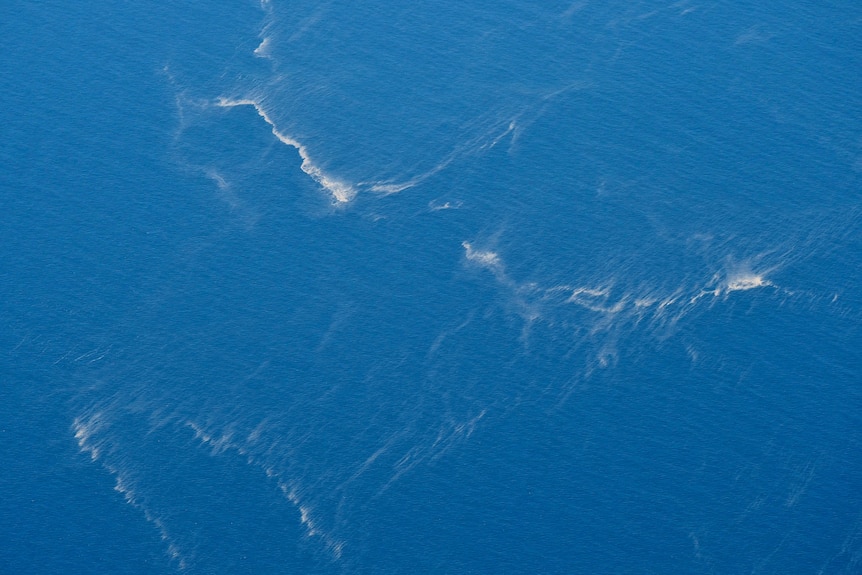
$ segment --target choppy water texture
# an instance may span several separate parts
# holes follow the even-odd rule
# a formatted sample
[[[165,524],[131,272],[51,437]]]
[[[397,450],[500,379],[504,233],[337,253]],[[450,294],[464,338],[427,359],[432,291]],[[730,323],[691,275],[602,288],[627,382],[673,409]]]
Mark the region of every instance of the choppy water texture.
[[[297,1],[205,6],[107,2],[94,6],[20,4],[3,23],[3,143],[0,147],[0,301],[2,365],[0,570],[12,572],[227,573],[858,573],[862,567],[861,230],[860,226],[862,10],[854,3],[767,6],[753,3],[505,2],[411,5]]]

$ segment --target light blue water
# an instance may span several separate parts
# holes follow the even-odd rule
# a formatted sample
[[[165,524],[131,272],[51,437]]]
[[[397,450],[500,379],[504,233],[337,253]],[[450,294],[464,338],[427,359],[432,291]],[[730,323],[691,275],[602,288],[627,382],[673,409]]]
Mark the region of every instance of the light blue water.
[[[209,6],[106,2],[91,6],[16,4],[2,22],[2,145],[0,149],[0,403],[0,492],[0,571],[90,573],[857,573],[862,565],[860,334],[860,171],[860,9],[850,2],[819,5],[471,2],[458,6],[275,2]]]

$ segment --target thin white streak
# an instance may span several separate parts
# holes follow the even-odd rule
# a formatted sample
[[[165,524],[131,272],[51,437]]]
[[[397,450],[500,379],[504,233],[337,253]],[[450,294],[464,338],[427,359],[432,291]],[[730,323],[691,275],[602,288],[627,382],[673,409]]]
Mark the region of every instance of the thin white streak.
[[[221,97],[217,101],[217,106],[227,108],[242,106],[252,106],[263,120],[269,125],[274,136],[283,143],[296,149],[302,161],[301,169],[315,181],[330,193],[337,204],[345,204],[353,199],[358,191],[350,184],[335,178],[327,174],[318,166],[314,163],[309,154],[307,147],[295,139],[278,130],[273,120],[256,100],[250,99],[232,99]]]

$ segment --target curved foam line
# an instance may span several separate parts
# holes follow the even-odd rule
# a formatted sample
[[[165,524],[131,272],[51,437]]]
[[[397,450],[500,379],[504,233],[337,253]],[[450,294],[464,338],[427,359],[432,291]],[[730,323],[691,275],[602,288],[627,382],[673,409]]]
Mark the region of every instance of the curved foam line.
[[[331,194],[336,203],[343,204],[352,200],[357,193],[355,188],[350,184],[334,178],[322,171],[312,160],[305,145],[278,130],[274,122],[258,102],[252,99],[232,99],[219,97],[216,104],[220,107],[228,108],[240,106],[252,106],[258,114],[271,128],[272,133],[279,141],[296,149],[302,160],[301,169]]]

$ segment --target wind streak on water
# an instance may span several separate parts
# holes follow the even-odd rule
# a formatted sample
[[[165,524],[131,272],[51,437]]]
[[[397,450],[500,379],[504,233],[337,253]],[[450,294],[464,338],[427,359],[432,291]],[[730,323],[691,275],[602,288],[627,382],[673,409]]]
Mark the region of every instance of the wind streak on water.
[[[72,424],[72,430],[81,452],[88,454],[93,462],[98,462],[115,480],[114,490],[120,494],[128,504],[141,512],[146,520],[157,529],[161,538],[167,545],[167,553],[181,571],[190,566],[188,555],[182,551],[179,545],[173,538],[165,520],[147,505],[143,497],[137,492],[136,481],[132,472],[124,468],[122,448],[113,441],[109,433],[110,424],[106,419],[105,413],[98,411],[77,417]]]
[[[381,400],[404,405],[389,409],[410,422],[395,421],[390,428],[368,431],[369,440],[357,447],[351,439],[333,431],[329,418],[354,409],[353,395],[371,394],[381,378],[370,372],[365,381],[348,380],[355,365],[346,359],[343,364],[329,366],[322,389],[308,391],[282,386],[276,407],[241,396],[215,400],[232,413],[207,416],[208,402],[193,397],[194,412],[183,420],[201,444],[218,454],[230,449],[277,483],[285,499],[296,508],[306,539],[320,542],[336,560],[350,553],[351,528],[369,519],[368,500],[379,496],[406,474],[436,460],[480,425],[493,425],[495,412],[488,406],[509,402],[517,377],[492,371],[476,371],[496,385],[469,387],[457,378],[450,381],[432,374],[431,361],[425,377],[437,387],[420,388],[417,393],[406,388],[416,373],[391,369],[406,385]],[[489,272],[510,306],[524,321],[523,341],[528,341],[530,324],[543,320],[562,333],[573,327],[581,330],[571,340],[588,341],[597,333],[632,331],[641,320],[657,325],[671,325],[699,305],[708,306],[746,296],[740,293],[755,290],[784,296],[792,293],[774,284],[770,270],[728,266],[710,277],[711,269],[701,274],[702,282],[685,277],[668,280],[669,288],[645,287],[625,275],[631,271],[622,265],[601,277],[591,269],[571,267],[562,281],[521,281],[504,249],[482,249],[476,240],[461,243],[466,261]],[[214,105],[221,108],[252,106],[280,142],[298,150],[302,170],[327,192],[335,205],[347,205],[363,190],[387,194],[420,185],[449,164],[449,156],[425,173],[405,182],[353,183],[333,175],[314,160],[307,146],[277,127],[273,109],[265,109],[271,99],[220,97]],[[105,411],[95,411],[93,416],[81,416],[73,426],[80,448],[117,478],[117,490],[169,539],[163,521],[141,504],[145,476],[133,491],[127,466],[118,466],[106,450],[113,445],[108,438]],[[420,319],[407,332],[407,344],[397,338],[383,339],[375,353],[398,355],[404,346],[422,344]],[[261,429],[250,424],[271,408],[283,422],[261,440]],[[498,129],[488,148],[510,135],[515,142],[530,118],[508,122],[505,130]],[[604,368],[614,354],[613,334],[590,349]],[[447,360],[457,362],[458,344],[440,352],[443,339],[454,340],[454,335],[440,335],[431,345],[430,358],[451,353]],[[125,401],[157,412],[160,399],[146,391],[139,398],[129,392]],[[303,452],[291,441],[294,428],[309,436],[320,435],[319,441]],[[487,332],[487,340],[477,338],[480,357],[497,344],[494,332]],[[391,293],[372,285],[371,299],[378,298],[383,308],[394,299]],[[358,386],[329,403],[326,395],[335,395],[343,380]],[[473,232],[449,238],[453,266],[458,262],[458,240]],[[239,418],[247,424],[248,436],[232,435],[229,430]],[[227,180],[215,169],[207,173],[223,191],[228,189]],[[187,390],[173,383],[171,401],[182,402]],[[311,379],[313,369],[289,365],[301,378]],[[472,320],[456,317],[450,319],[456,333]],[[376,472],[371,489],[351,488]],[[568,356],[553,356],[555,371],[566,367]],[[271,52],[272,42],[260,44],[258,55]],[[487,302],[481,300],[469,313],[478,316]],[[124,446],[127,458],[137,456],[135,447]],[[361,290],[347,291],[346,297],[362,297]],[[432,210],[454,207],[448,203],[431,205]],[[311,268],[323,278],[331,269]],[[217,364],[218,369],[230,371],[230,361]],[[383,324],[369,328],[383,332],[392,325]],[[466,363],[457,366],[457,372],[470,371]],[[205,336],[216,330],[207,325],[202,330]],[[284,280],[263,275],[251,279]],[[314,350],[314,344],[306,342],[305,352]],[[171,542],[168,551],[173,555],[176,546]],[[242,311],[232,310],[234,320]]]
[[[275,480],[280,490],[288,501],[295,506],[300,514],[300,521],[306,531],[307,538],[320,538],[326,548],[332,555],[334,559],[340,559],[344,548],[344,542],[336,539],[329,533],[323,530],[313,516],[313,509],[303,501],[301,488],[293,482],[283,478],[281,473],[272,466],[262,462],[245,447],[235,442],[229,433],[215,438],[198,425],[187,421],[186,425],[194,431],[196,437],[203,444],[211,447],[214,456],[230,449],[245,459],[248,464],[262,469],[267,478]],[[253,442],[259,437],[260,427],[257,432],[250,435],[249,439]]]

